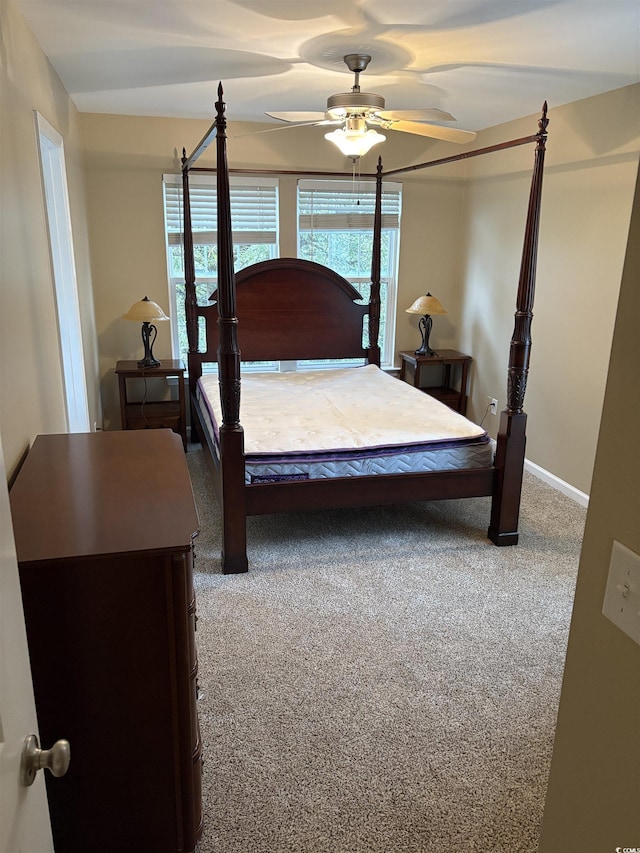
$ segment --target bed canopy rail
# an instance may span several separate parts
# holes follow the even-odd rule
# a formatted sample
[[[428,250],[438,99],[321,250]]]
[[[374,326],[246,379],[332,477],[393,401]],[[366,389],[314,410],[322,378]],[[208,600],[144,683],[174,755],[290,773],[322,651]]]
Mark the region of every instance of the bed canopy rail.
[[[545,101],[536,134],[384,173],[380,159],[375,174],[364,177],[375,178],[376,191],[370,301],[368,308],[368,343],[362,351],[367,361],[379,364],[380,286],[380,251],[383,179],[535,142],[535,159],[531,182],[517,294],[514,329],[509,350],[506,409],[501,413],[494,464],[489,468],[379,477],[348,477],[338,481],[293,482],[263,485],[245,485],[244,437],[240,419],[240,384],[241,354],[238,338],[237,302],[252,271],[234,273],[229,180],[229,173],[260,174],[284,174],[283,170],[230,170],[227,161],[227,136],[222,84],[218,86],[215,122],[189,158],[183,150],[184,236],[187,334],[189,349],[189,378],[193,429],[207,447],[222,514],[223,543],[223,572],[246,571],[246,515],[252,514],[412,500],[426,500],[487,495],[492,497],[489,537],[496,545],[516,545],[526,439],[526,415],[523,409],[529,366],[543,172],[548,120]],[[189,193],[189,172],[216,172],[218,199],[218,285],[214,305],[197,305]],[[202,425],[195,400],[196,387],[202,372],[202,362],[217,361],[222,419],[220,429],[219,458],[208,437],[200,435]],[[198,350],[198,323],[203,316],[208,330],[213,316],[218,330],[211,335],[218,349]],[[196,167],[195,161],[215,138],[217,157],[215,170]],[[351,178],[346,173],[297,171],[285,174]],[[286,274],[287,263],[294,264],[294,258],[262,263],[275,264],[279,275]],[[247,310],[243,323],[255,330]],[[287,335],[280,317],[279,333],[282,340]],[[249,344],[250,360],[257,360]]]

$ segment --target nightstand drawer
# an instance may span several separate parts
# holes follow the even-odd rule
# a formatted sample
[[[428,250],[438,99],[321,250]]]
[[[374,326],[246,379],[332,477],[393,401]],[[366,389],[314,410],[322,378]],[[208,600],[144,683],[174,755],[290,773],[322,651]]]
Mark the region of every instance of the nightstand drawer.
[[[125,411],[127,429],[150,429],[169,428],[179,433],[181,426],[181,417],[179,404],[172,401],[164,402],[151,402],[143,404],[127,404]]]
[[[438,400],[456,411],[461,411],[463,400],[460,392],[446,388],[436,387],[424,387],[419,389]]]

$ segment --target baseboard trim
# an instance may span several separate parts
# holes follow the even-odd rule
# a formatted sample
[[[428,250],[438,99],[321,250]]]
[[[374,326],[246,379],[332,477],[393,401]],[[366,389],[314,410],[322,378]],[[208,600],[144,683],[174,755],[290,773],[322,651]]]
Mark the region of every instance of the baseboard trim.
[[[579,490],[535,463],[525,459],[524,469],[573,500],[580,505],[586,508],[589,503],[589,495]]]

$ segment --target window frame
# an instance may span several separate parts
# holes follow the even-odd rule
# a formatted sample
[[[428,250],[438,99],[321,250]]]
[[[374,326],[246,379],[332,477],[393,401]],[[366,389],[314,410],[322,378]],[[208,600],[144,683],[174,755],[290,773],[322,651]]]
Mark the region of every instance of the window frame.
[[[186,359],[185,353],[180,344],[181,327],[184,322],[184,299],[180,306],[178,288],[185,288],[184,259],[180,275],[175,275],[172,269],[171,256],[172,249],[179,245],[184,253],[182,206],[182,175],[164,174],[163,179],[163,200],[165,247],[170,310],[171,340],[173,357]],[[234,254],[243,245],[265,245],[270,247],[268,258],[276,258],[279,253],[279,197],[280,187],[278,178],[265,177],[229,176],[230,188],[232,199],[232,216],[233,210],[234,190],[244,187],[260,187],[269,190],[269,195],[273,195],[273,205],[264,208],[259,204],[252,208],[242,224],[252,224],[258,226],[263,218],[268,227],[261,233],[258,227],[248,230],[240,228],[233,234]],[[200,206],[200,222],[217,219],[216,192],[216,175],[199,175],[190,178],[191,211],[194,228],[194,252],[197,246],[217,246],[217,233],[215,227],[197,230],[198,212],[194,211],[193,190],[201,191],[208,187],[212,189],[210,202]],[[207,304],[211,293],[217,288],[217,275],[196,275],[196,292],[200,291],[197,304]],[[277,362],[261,362],[247,369],[278,370]],[[168,212],[168,186],[170,195],[177,197],[178,211],[172,201],[172,211]],[[267,242],[266,234],[275,234],[275,241]],[[243,241],[242,236],[248,234],[257,239]],[[177,222],[180,228],[170,228],[171,220]],[[206,235],[206,241],[198,241],[198,234]],[[215,372],[217,366],[211,365],[208,370]]]
[[[373,220],[375,196],[375,181],[330,178],[325,180],[317,177],[312,179],[300,178],[296,185],[297,215],[297,256],[311,260],[319,259],[303,254],[300,234],[312,232],[333,233],[340,232],[361,234],[370,240],[373,231]],[[381,275],[381,318],[379,339],[381,354],[381,367],[393,368],[395,351],[395,324],[401,229],[402,184],[398,182],[383,182],[382,236],[388,235],[389,245],[387,252],[388,264],[387,275]],[[318,260],[344,276],[360,293],[363,285],[371,282],[370,255],[365,259],[369,265],[365,274],[356,275],[340,270],[338,265],[329,263],[325,258]],[[309,194],[316,190],[321,194],[318,214],[302,212],[301,190]],[[329,197],[332,189],[343,196],[344,204],[338,203],[339,212],[333,213],[327,211]],[[327,360],[317,365],[309,363],[304,368],[337,366],[344,362]],[[363,344],[367,345],[366,317]],[[310,227],[301,227],[302,222],[309,223]],[[332,223],[338,228],[328,228]]]

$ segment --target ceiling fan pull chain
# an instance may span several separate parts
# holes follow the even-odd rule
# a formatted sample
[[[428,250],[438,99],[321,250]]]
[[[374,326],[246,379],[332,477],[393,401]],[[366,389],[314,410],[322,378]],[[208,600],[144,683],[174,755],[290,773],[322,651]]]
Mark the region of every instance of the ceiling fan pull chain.
[[[356,199],[356,206],[360,206],[360,157],[352,157],[352,194]],[[357,179],[356,176],[356,167],[357,169]]]

